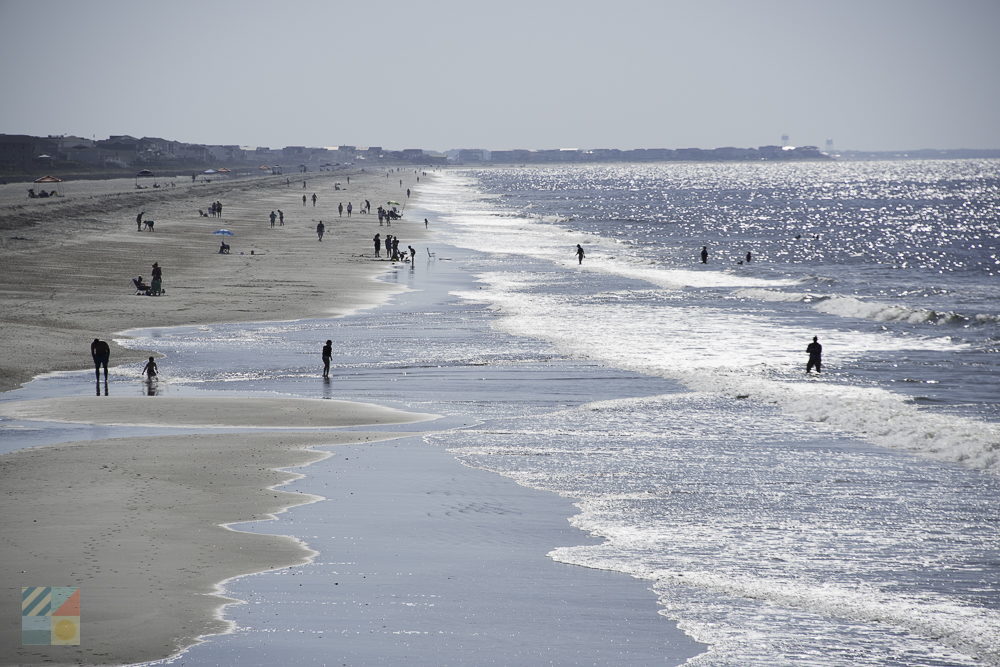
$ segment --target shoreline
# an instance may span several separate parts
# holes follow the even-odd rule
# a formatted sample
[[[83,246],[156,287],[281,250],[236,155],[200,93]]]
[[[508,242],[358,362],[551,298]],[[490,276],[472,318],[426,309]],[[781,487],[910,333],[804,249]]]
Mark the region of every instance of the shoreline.
[[[392,264],[372,258],[371,234],[397,229],[407,243],[427,237],[419,221],[405,219],[382,231],[373,210],[382,202],[405,199],[405,189],[417,187],[414,171],[388,177],[370,172],[314,172],[288,185],[285,176],[189,184],[155,190],[130,190],[132,179],[66,183],[65,195],[54,200],[24,200],[23,187],[0,186],[0,244],[6,255],[0,270],[0,350],[0,392],[14,389],[46,371],[90,368],[89,344],[95,336],[110,342],[112,365],[143,362],[150,353],[123,347],[113,340],[129,329],[234,322],[286,320],[347,314],[382,303],[401,288],[377,280]],[[136,296],[130,279],[141,275],[148,282],[153,261],[163,268],[164,297]],[[373,214],[339,215],[336,204],[352,202],[357,210],[365,199],[372,202]],[[140,210],[157,223],[154,232],[136,231],[134,218]],[[233,230],[230,255],[218,254],[220,228]],[[198,212],[217,199],[223,203],[223,218],[202,217]],[[286,224],[272,229],[267,221],[270,210],[284,210]],[[322,219],[328,227],[323,243],[317,243],[316,223]],[[317,194],[317,204],[303,205],[301,196]]]
[[[498,474],[470,467],[447,452],[404,440],[415,433],[391,431],[343,431],[338,433],[270,431],[119,438],[51,445],[0,456],[0,474],[12,475],[9,462],[30,452],[46,460],[40,479],[51,479],[52,452],[86,453],[87,464],[92,469],[110,449],[126,440],[153,455],[167,446],[186,452],[175,461],[156,461],[156,473],[172,472],[187,486],[189,477],[199,478],[213,492],[219,492],[218,483],[203,471],[225,469],[236,441],[258,446],[247,472],[228,502],[241,513],[240,519],[203,519],[237,551],[258,551],[261,538],[274,549],[273,540],[285,541],[284,564],[256,569],[243,563],[235,575],[216,572],[208,592],[169,589],[175,599],[187,595],[214,610],[206,616],[202,605],[193,617],[208,619],[198,627],[170,609],[144,608],[145,615],[91,618],[93,580],[83,588],[85,632],[90,642],[96,629],[117,640],[126,622],[139,623],[125,629],[128,645],[112,647],[117,651],[142,651],[157,663],[193,651],[185,660],[217,662],[200,656],[228,650],[231,643],[262,638],[268,650],[278,650],[296,636],[256,635],[239,618],[240,611],[280,610],[285,598],[273,589],[273,580],[296,586],[283,575],[305,574],[307,569],[343,565],[312,560],[318,551],[341,561],[350,553],[360,580],[374,568],[388,578],[376,588],[341,587],[301,601],[310,605],[291,618],[293,633],[313,632],[307,629],[339,605],[347,615],[326,618],[327,629],[359,627],[358,662],[394,656],[412,658],[416,639],[410,623],[430,624],[425,637],[466,637],[451,649],[466,650],[476,644],[484,656],[501,651],[529,659],[531,645],[540,646],[549,657],[562,661],[594,651],[606,656],[609,665],[628,653],[642,662],[672,660],[680,662],[701,650],[675,625],[661,616],[646,583],[616,573],[569,567],[550,558],[547,551],[555,545],[593,540],[566,521],[573,513],[570,502],[550,492],[531,489]],[[151,415],[136,413],[136,405],[163,407],[171,402],[170,396],[132,400],[115,397],[77,397],[0,402],[0,415],[36,419],[57,416],[65,421],[116,424],[126,431],[150,423]],[[156,416],[161,425],[216,427],[264,428],[290,425],[259,409],[268,399],[246,398],[251,416],[264,422],[260,427],[246,424],[247,415],[228,415],[221,421],[209,400],[184,399],[207,413],[192,422],[185,406]],[[283,518],[285,528],[273,528],[309,538],[309,547],[299,539],[240,530],[232,525],[268,518],[305,504],[311,517],[321,515],[315,527],[298,512]],[[161,565],[149,565],[155,572],[198,569],[205,562],[176,553],[175,546],[189,547],[196,535],[164,536],[170,550]],[[303,476],[284,469],[292,465],[316,465],[332,457],[314,448],[336,445],[344,457],[306,475],[311,488],[287,496],[275,486],[290,484]],[[419,613],[413,619],[401,617],[399,630],[390,633],[369,618],[368,606],[388,604],[387,610]],[[445,596],[440,606],[396,602],[399,568],[411,568],[411,596],[419,600]],[[421,556],[400,561],[397,511],[402,507],[414,516],[405,544]],[[165,617],[177,640],[172,646],[146,636],[142,628]],[[116,498],[104,505],[127,515],[144,508],[141,502],[128,505]],[[285,501],[277,512],[264,512],[247,501],[249,487],[258,503]],[[165,595],[163,586],[147,592],[127,586],[130,595],[157,599]],[[267,313],[254,313],[248,321],[292,321],[310,315],[276,318]],[[71,658],[73,662],[124,662],[109,658],[107,645],[100,656]],[[330,518],[345,522],[352,533],[330,532]],[[260,467],[262,453],[282,458],[284,464]],[[383,300],[408,288],[384,282]],[[104,485],[83,482],[82,492],[93,498]],[[142,535],[140,525],[115,526],[121,533]],[[118,412],[95,420],[91,406]],[[509,640],[522,632],[529,643],[514,648]],[[75,506],[74,498],[59,486],[58,499]],[[177,508],[167,508],[165,524],[177,521]],[[18,512],[5,512],[12,526],[28,531],[29,526],[9,518]],[[107,558],[117,570],[122,567],[123,554]],[[311,399],[273,399],[335,405],[325,398],[319,402]],[[136,468],[145,484],[158,476]],[[62,652],[48,656],[60,662],[68,656],[64,646]],[[35,485],[25,490],[25,495],[46,493]],[[264,655],[239,643],[244,655]],[[450,573],[455,567],[462,572],[462,585]],[[415,404],[434,408],[436,397]],[[424,643],[426,655],[437,655],[436,648]],[[288,457],[307,457],[303,463],[287,463]],[[35,534],[34,549],[47,550]],[[368,442],[402,439],[387,446]],[[258,577],[248,575],[276,570],[280,573]],[[128,329],[166,327],[132,324]],[[380,462],[366,464],[362,452]],[[384,639],[402,640],[390,649]],[[81,465],[64,465],[61,470],[77,470]],[[512,547],[494,554],[495,545]],[[222,636],[235,625],[243,630]],[[75,477],[69,487],[82,488]],[[107,470],[92,470],[99,479]],[[371,500],[359,503],[363,491]],[[399,413],[422,419],[428,415]]]
[[[78,441],[16,450],[0,456],[0,473],[4,481],[2,566],[11,598],[17,586],[70,584],[81,587],[85,641],[78,647],[20,646],[20,620],[5,605],[0,655],[15,662],[131,663],[163,659],[232,626],[222,610],[234,600],[220,593],[227,580],[309,560],[313,551],[296,537],[258,535],[231,526],[271,518],[318,496],[278,490],[303,475],[287,471],[333,456],[313,447],[394,439],[406,433],[267,430],[277,428],[325,429],[414,422],[432,417],[358,402],[298,399],[201,399],[160,397],[151,400],[87,396],[0,403],[7,418],[102,424],[252,428],[254,432],[151,436]],[[111,367],[143,361],[151,352],[117,345],[128,329],[341,316],[382,303],[403,288],[377,280],[392,264],[372,261],[370,236],[379,225],[375,214],[340,217],[335,203],[402,199],[387,177],[352,172],[350,190],[344,187],[348,173],[309,174],[307,191],[326,206],[302,205],[302,190],[276,177],[132,192],[121,182],[68,183],[63,198],[17,204],[22,188],[0,187],[0,204],[8,212],[0,223],[0,244],[6,255],[0,272],[0,333],[6,343],[0,369],[0,391],[11,391],[43,373],[87,369],[91,338],[107,339],[112,348]],[[146,275],[153,260],[163,265],[166,296],[133,296],[129,275]],[[229,256],[218,254],[213,228],[234,229]],[[404,219],[394,227],[410,241],[425,237],[424,227]],[[158,222],[155,232],[132,230],[137,207]],[[224,201],[223,219],[202,217],[196,210],[217,199]],[[285,226],[269,227],[266,212],[286,206]],[[316,220],[326,220],[327,233],[320,245],[315,232]],[[123,468],[135,474],[110,484],[108,478]],[[310,274],[313,279],[293,280],[292,272]],[[99,257],[99,270],[89,268],[90,257]],[[403,187],[415,187],[411,171]]]
[[[83,603],[81,646],[21,646],[19,611],[15,605],[4,605],[0,643],[4,662],[24,663],[128,664],[163,659],[199,642],[200,637],[230,631],[233,622],[222,619],[224,607],[239,601],[221,592],[225,582],[237,577],[307,563],[315,551],[293,536],[256,534],[232,527],[244,522],[272,520],[292,507],[325,499],[319,496],[280,489],[303,475],[287,469],[307,466],[334,455],[313,447],[381,441],[406,434],[358,431],[334,433],[264,431],[255,433],[158,436],[78,442],[21,450],[0,457],[5,493],[0,522],[5,538],[0,550],[3,580],[18,585],[78,585]]]

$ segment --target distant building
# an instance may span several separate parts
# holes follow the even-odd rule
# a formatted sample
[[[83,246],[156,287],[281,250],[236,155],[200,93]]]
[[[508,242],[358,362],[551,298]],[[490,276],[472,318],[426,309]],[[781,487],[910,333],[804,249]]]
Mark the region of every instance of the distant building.
[[[461,164],[481,163],[487,161],[487,151],[480,149],[460,149],[456,155],[456,161]]]

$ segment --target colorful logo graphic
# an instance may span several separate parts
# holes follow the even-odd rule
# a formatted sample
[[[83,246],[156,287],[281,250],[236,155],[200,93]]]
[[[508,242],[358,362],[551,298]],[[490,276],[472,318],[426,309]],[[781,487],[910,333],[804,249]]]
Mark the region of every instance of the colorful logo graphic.
[[[78,587],[36,587],[22,587],[22,645],[80,645],[80,592]]]

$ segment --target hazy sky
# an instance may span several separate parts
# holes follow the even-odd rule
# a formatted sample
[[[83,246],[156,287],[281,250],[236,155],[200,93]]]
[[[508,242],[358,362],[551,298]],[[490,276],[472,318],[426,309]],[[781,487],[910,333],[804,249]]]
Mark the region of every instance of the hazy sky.
[[[753,146],[778,143],[783,133],[795,144],[823,145],[829,137],[839,149],[1000,148],[1000,0],[402,0],[176,0],[156,3],[133,0],[0,0],[0,133],[155,136],[191,142],[271,146],[380,145],[389,148],[593,148]]]

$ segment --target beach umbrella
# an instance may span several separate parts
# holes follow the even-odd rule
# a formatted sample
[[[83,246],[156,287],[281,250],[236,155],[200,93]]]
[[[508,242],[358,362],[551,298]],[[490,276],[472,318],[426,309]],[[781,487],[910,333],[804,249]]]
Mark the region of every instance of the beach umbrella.
[[[211,233],[215,235],[232,236],[236,234],[230,230],[226,229],[220,229],[213,232]]]
[[[59,183],[64,181],[60,178],[49,175],[47,175],[34,180],[34,183]]]
[[[227,168],[224,167],[217,170],[218,173],[229,173],[232,171]]]
[[[392,205],[399,206],[400,204],[399,202],[391,200],[390,200],[385,203],[388,205]]]

